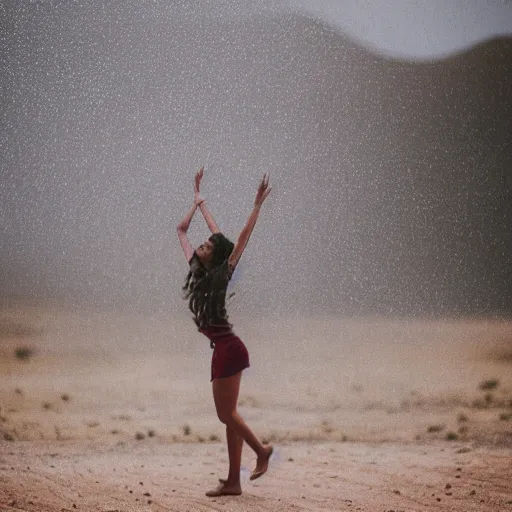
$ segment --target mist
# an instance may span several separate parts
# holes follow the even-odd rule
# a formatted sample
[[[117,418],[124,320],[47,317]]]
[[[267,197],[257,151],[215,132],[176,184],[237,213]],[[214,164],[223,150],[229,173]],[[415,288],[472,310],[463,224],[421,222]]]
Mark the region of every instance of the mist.
[[[90,305],[186,311],[180,292],[188,268],[174,229],[192,203],[193,173],[204,164],[206,168],[202,192],[221,230],[234,241],[250,213],[260,176],[269,171],[273,188],[233,280],[232,311],[288,314],[306,312],[397,315],[510,315],[512,306],[509,284],[512,278],[511,103],[512,42],[502,24],[481,39],[449,46],[441,59],[439,47],[415,60],[394,58],[388,46],[381,49],[345,30],[330,15],[271,3],[251,4],[224,2],[214,9],[197,2],[150,3],[122,2],[99,6],[95,3],[33,2],[2,7],[4,24],[2,88],[0,214],[0,289],[3,297]],[[196,246],[210,234],[198,211],[188,233]]]

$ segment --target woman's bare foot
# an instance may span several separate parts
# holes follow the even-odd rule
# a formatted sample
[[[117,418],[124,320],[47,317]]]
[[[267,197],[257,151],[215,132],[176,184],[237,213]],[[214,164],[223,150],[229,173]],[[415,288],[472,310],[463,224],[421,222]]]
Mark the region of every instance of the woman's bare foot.
[[[229,484],[225,479],[219,479],[221,482],[219,486],[216,489],[206,492],[206,496],[211,497],[215,497],[229,495],[234,496],[242,494],[242,490],[240,484],[241,483],[233,484]]]
[[[258,457],[257,460],[256,467],[250,476],[250,480],[254,480],[260,477],[265,474],[268,469],[269,461],[271,456],[273,452],[273,445],[269,445],[264,447],[265,451],[263,455]]]

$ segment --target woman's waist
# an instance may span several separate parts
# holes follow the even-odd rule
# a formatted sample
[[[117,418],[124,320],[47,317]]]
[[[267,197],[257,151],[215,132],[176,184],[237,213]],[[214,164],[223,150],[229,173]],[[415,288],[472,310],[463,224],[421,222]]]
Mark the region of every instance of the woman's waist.
[[[235,335],[230,324],[211,324],[201,328],[199,328],[199,332],[205,335],[209,338],[213,340],[219,340],[223,338],[233,337]]]

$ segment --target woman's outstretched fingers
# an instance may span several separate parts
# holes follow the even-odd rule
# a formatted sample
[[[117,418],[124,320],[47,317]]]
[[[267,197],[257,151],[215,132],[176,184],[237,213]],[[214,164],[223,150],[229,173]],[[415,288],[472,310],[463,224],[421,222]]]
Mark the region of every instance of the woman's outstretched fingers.
[[[195,179],[196,188],[199,189],[199,187],[201,180],[203,176],[203,167],[201,167],[199,171],[196,172]]]
[[[263,186],[263,192],[265,196],[266,197],[270,191],[271,188],[269,188],[269,174],[267,173],[266,172],[262,182]]]
[[[269,187],[269,177],[267,173],[265,173],[259,185],[257,193],[255,205],[261,206],[264,201],[269,194],[271,190],[271,187]]]
[[[200,204],[202,198],[200,196],[200,185],[203,175],[203,171],[204,167],[201,167],[199,171],[197,171],[194,180],[194,193],[195,201],[197,205]]]

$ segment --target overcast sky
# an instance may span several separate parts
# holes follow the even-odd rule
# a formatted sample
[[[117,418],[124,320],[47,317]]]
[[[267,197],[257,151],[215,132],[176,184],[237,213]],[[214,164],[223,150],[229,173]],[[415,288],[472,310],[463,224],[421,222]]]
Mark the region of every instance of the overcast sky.
[[[375,51],[394,57],[419,60],[436,59],[442,58],[464,50],[480,41],[512,33],[512,3],[508,0],[431,0],[427,1],[409,0],[375,0],[371,1],[349,0],[296,0],[302,9],[318,14],[321,18]]]

